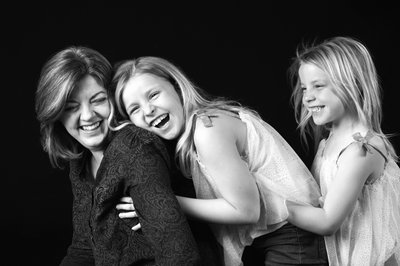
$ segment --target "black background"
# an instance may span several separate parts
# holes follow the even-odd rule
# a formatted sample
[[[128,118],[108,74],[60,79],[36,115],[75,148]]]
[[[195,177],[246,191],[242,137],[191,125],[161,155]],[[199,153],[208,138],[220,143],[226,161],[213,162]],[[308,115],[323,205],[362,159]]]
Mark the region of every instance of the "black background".
[[[112,62],[147,55],[160,56],[170,60],[182,68],[194,83],[215,95],[229,97],[257,110],[265,120],[278,130],[309,167],[313,153],[307,153],[301,146],[292,108],[289,102],[290,92],[287,70],[298,44],[304,40],[318,40],[339,35],[355,37],[365,43],[372,53],[384,90],[383,110],[384,114],[383,129],[385,133],[396,133],[400,131],[397,117],[398,113],[399,44],[398,9],[379,1],[366,2],[361,5],[350,2],[341,3],[336,1],[304,1],[294,4],[289,1],[278,4],[253,4],[249,1],[239,4],[229,3],[207,4],[203,2],[160,5],[156,2],[139,3],[116,1],[103,2],[93,1],[62,1],[46,3],[31,3],[15,2],[13,8],[4,8],[2,13],[8,17],[2,21],[3,35],[3,65],[6,69],[1,93],[4,122],[1,131],[3,136],[2,163],[2,214],[3,250],[5,254],[2,265],[58,265],[71,239],[71,193],[67,172],[51,168],[47,155],[42,150],[39,140],[39,126],[35,118],[34,103],[34,94],[41,68],[47,59],[56,52],[70,45],[84,45],[98,50]],[[394,136],[392,140],[396,150],[400,150],[400,136]]]

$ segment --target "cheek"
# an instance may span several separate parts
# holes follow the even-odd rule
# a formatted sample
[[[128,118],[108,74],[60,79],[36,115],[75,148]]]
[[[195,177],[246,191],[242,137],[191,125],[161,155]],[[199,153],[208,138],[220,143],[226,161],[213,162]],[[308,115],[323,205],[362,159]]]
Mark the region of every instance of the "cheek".
[[[138,117],[140,116],[133,115],[129,117],[130,120],[135,126],[139,127],[144,128],[144,122],[143,120]]]
[[[341,113],[345,113],[346,112],[345,108],[341,102],[340,101],[337,103],[337,107],[338,109]]]
[[[172,105],[176,112],[177,112],[181,115],[183,115],[184,111],[183,106],[179,98],[178,97],[177,95],[173,102],[172,100]]]
[[[301,101],[302,105],[306,105],[307,102],[305,100],[304,93],[301,97]]]
[[[65,114],[60,118],[59,122],[60,120],[60,122],[69,133],[70,129],[74,123],[74,119],[75,120],[73,115],[71,114]]]
[[[104,118],[108,118],[109,114],[110,116],[111,110],[111,109],[109,105],[106,105],[108,106],[104,106],[103,109],[102,107],[100,111],[101,113]]]

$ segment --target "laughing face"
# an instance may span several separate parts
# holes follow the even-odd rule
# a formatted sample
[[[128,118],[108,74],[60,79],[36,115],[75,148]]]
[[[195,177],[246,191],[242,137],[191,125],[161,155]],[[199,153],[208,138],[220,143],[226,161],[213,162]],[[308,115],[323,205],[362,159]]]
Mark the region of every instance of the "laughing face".
[[[184,128],[184,116],[183,107],[177,92],[171,83],[164,79],[154,75],[145,73],[147,74],[140,74],[131,78],[126,85],[122,95],[122,100],[131,121],[137,126],[152,132],[165,139],[171,140],[179,137]]]
[[[110,106],[106,91],[93,77],[88,75],[81,80],[68,98],[66,105],[60,120],[68,133],[82,145],[91,151],[103,150],[103,145],[108,133],[107,119],[110,113]]]
[[[304,105],[312,115],[313,120],[316,125],[323,125],[329,123],[337,124],[341,122],[344,117],[346,116],[345,109],[341,101],[334,92],[335,89],[327,74],[319,68],[313,64],[305,63],[300,66],[299,71],[299,75],[303,92],[303,103]]]

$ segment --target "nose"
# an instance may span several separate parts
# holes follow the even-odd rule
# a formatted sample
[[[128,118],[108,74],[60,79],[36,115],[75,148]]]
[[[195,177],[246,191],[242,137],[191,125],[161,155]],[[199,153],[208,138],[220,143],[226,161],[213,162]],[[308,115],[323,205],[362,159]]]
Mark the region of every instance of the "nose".
[[[151,115],[153,114],[155,109],[153,105],[149,103],[149,105],[148,103],[145,107],[144,105],[143,111],[145,115]]]
[[[315,100],[315,96],[313,92],[310,91],[312,90],[304,90],[303,95],[303,99],[305,102],[309,102]]]
[[[94,115],[94,111],[92,107],[89,105],[82,105],[81,110],[81,114],[80,116],[81,120],[87,121],[91,119]]]

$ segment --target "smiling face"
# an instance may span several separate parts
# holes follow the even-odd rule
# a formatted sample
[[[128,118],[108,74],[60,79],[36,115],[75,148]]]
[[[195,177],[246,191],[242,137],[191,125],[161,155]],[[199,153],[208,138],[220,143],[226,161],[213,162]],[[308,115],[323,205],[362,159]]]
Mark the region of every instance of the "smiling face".
[[[346,115],[345,109],[340,99],[334,92],[335,89],[327,74],[319,68],[313,64],[307,63],[302,63],[299,69],[299,76],[301,83],[301,87],[303,91],[303,104],[311,113],[313,120],[316,125],[323,125],[329,123],[337,124],[341,122]]]
[[[110,103],[109,103],[106,90],[101,86],[98,83],[93,77],[88,75],[81,80],[68,98],[66,105],[60,120],[63,125],[69,134],[83,146],[91,151],[96,151],[103,150],[103,145],[108,133],[107,119],[110,113]]]
[[[122,99],[127,113],[131,121],[137,126],[152,132],[165,139],[171,140],[179,137],[184,128],[185,121],[183,107],[178,94],[171,83],[164,79],[154,75],[145,73],[134,76],[128,81],[122,94]]]

